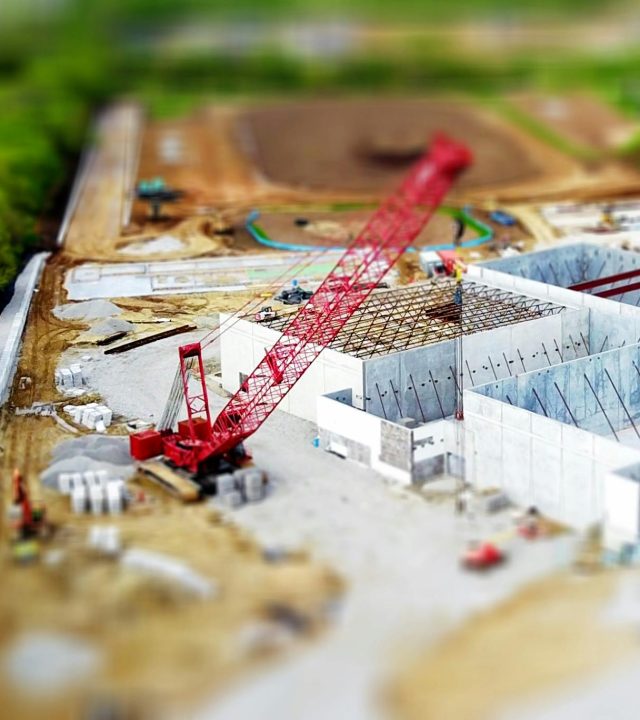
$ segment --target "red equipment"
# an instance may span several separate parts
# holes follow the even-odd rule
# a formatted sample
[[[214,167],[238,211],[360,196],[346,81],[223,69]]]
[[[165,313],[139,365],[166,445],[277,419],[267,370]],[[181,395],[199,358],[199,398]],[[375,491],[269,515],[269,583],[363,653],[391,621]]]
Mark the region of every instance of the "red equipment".
[[[32,525],[33,519],[33,510],[28,490],[24,479],[17,468],[13,470],[12,481],[12,504],[21,509],[21,528],[28,528]]]
[[[462,561],[465,568],[475,570],[485,570],[502,563],[505,559],[505,555],[497,546],[490,542],[484,542],[482,544],[469,548],[463,556]]]
[[[436,210],[455,179],[471,162],[471,153],[467,148],[443,136],[436,136],[426,156],[419,160],[397,192],[383,203],[309,300],[285,327],[281,336],[221,412],[211,427],[200,343],[194,343],[180,348],[180,364],[187,407],[190,438],[175,434],[162,435],[164,457],[175,465],[195,473],[206,472],[211,464],[233,451],[262,424],[326,346],[333,340],[350,317],[365,300],[400,256],[410,245]],[[196,431],[194,420],[199,413],[205,413],[209,432],[206,438]],[[195,361],[191,374],[194,382],[189,384],[187,361],[191,358]],[[131,436],[132,455],[140,459],[135,453],[135,436]],[[198,369],[199,379],[193,376]]]

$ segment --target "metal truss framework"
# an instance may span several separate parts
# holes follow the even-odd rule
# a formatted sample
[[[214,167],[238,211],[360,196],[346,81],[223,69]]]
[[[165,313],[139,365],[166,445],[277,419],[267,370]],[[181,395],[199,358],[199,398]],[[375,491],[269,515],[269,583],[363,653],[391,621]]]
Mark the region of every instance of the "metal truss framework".
[[[486,330],[560,313],[565,307],[556,304],[468,281],[463,282],[463,309],[454,303],[455,281],[447,277],[403,288],[375,291],[348,321],[337,336],[329,345],[331,349],[362,359],[366,359],[425,346]],[[285,330],[290,315],[263,323],[278,331]]]

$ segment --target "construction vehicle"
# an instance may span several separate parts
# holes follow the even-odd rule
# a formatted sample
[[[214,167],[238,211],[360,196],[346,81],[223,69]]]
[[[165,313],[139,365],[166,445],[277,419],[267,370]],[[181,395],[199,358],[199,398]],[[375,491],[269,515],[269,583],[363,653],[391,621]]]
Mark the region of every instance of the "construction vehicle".
[[[398,190],[381,205],[307,302],[286,324],[279,339],[268,351],[213,422],[210,414],[201,343],[195,342],[179,348],[180,371],[169,396],[186,400],[187,416],[177,433],[169,428],[130,435],[131,454],[141,462],[162,453],[166,464],[189,473],[198,481],[224,471],[226,466],[236,466],[247,460],[243,442],[259,428],[320,354],[333,340],[427,223],[460,173],[471,164],[471,153],[466,147],[441,135],[435,138],[428,153],[418,161]]]
[[[505,553],[495,544],[488,541],[478,543],[471,543],[469,547],[463,555],[461,559],[463,565],[466,569],[480,571],[487,570],[501,564],[505,561],[506,557]]]
[[[38,540],[46,538],[49,534],[50,529],[46,519],[46,513],[44,505],[32,502],[28,486],[18,468],[13,470],[11,491],[11,503],[8,510],[9,525],[11,530],[11,537],[12,555],[16,561],[25,562],[33,560],[38,556],[39,550]]]
[[[289,289],[283,289],[278,296],[275,297],[275,300],[279,301],[286,305],[299,304],[306,300],[308,300],[312,297],[313,293],[312,291],[306,290],[298,286],[295,286]]]
[[[490,220],[496,223],[506,227],[512,227],[516,225],[516,220],[513,216],[508,213],[504,211],[498,210],[493,210],[489,215]]]
[[[136,197],[141,200],[147,201],[150,205],[151,211],[150,219],[155,222],[161,218],[161,208],[163,203],[171,202],[175,202],[182,198],[184,194],[181,190],[174,189],[167,186],[164,179],[158,177],[151,180],[141,180],[136,187]]]

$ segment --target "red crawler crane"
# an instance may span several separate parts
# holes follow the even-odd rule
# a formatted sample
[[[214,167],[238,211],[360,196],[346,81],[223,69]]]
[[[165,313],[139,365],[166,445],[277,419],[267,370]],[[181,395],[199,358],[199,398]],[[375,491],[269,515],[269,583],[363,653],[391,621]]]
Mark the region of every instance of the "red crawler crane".
[[[427,154],[418,161],[397,192],[383,203],[309,300],[285,327],[280,337],[211,425],[200,342],[180,347],[180,363],[188,415],[188,433],[162,435],[162,449],[165,457],[171,464],[195,474],[202,474],[215,469],[220,459],[230,454],[248,437],[256,431],[373,290],[430,219],[456,178],[471,162],[471,153],[466,147],[440,135],[435,138]],[[142,460],[148,457],[134,435],[131,439],[132,455]],[[189,384],[189,371],[194,382]]]

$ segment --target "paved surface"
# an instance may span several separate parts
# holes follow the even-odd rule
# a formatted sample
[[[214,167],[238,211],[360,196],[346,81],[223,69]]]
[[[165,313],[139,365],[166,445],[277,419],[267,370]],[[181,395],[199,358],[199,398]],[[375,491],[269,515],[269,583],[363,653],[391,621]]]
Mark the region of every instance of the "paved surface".
[[[472,536],[487,536],[509,526],[509,513],[473,523],[454,515],[451,502],[431,504],[417,494],[390,484],[372,471],[312,448],[313,426],[277,412],[248,443],[258,465],[267,470],[275,485],[272,495],[263,503],[246,507],[233,513],[234,519],[267,546],[308,547],[313,556],[325,560],[342,573],[350,587],[335,618],[335,625],[312,647],[293,656],[201,710],[195,717],[199,720],[255,720],[257,707],[261,716],[286,720],[370,720],[383,716],[378,696],[398,664],[434,641],[472,613],[495,604],[532,580],[569,561],[575,539],[567,537],[532,545],[517,540],[511,549],[512,561],[492,574],[477,577],[460,569],[457,557]]]
[[[340,572],[348,584],[347,594],[326,634],[309,647],[274,665],[194,715],[199,720],[255,720],[257,716],[290,720],[371,720],[380,717],[377,694],[401,661],[435,641],[466,617],[505,598],[521,586],[570,561],[575,539],[570,537],[530,544],[517,540],[511,549],[511,562],[488,576],[469,575],[460,569],[457,557],[471,537],[486,537],[510,527],[509,513],[471,523],[454,515],[451,502],[431,503],[415,492],[391,484],[371,470],[342,460],[312,446],[314,425],[277,411],[247,443],[258,465],[268,471],[274,488],[266,501],[231,512],[233,520],[253,533],[262,545],[305,549]],[[176,346],[188,338],[181,336],[120,355],[100,359],[98,353],[88,367],[90,382],[114,411],[132,417],[157,417],[166,398],[177,360]],[[223,398],[210,394],[213,414],[223,406]]]
[[[107,264],[89,263],[75,267],[67,272],[65,286],[70,300],[85,300],[97,298],[127,297],[212,292],[231,292],[244,290],[250,286],[266,286],[280,278],[282,285],[293,277],[308,280],[320,280],[333,268],[340,254],[330,253],[299,254],[285,253],[272,255],[246,255],[202,260]]]

